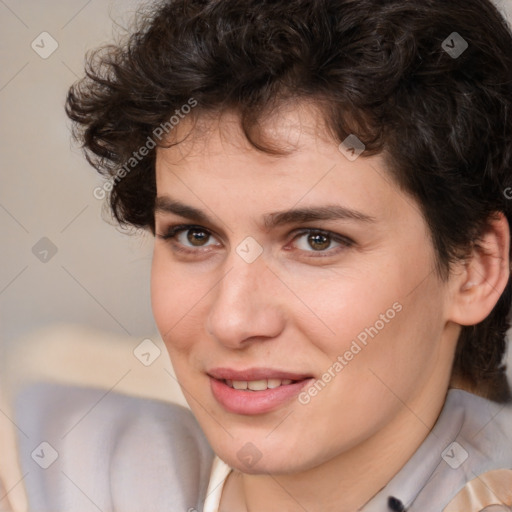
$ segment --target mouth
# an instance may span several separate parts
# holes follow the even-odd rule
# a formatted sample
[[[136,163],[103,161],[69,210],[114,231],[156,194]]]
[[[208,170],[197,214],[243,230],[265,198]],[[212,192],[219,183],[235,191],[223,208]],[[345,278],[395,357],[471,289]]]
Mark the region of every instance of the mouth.
[[[212,394],[216,401],[227,411],[232,413],[246,415],[263,414],[280,408],[297,396],[304,387],[313,380],[313,376],[295,374],[284,372],[277,372],[263,369],[251,370],[242,372],[222,369],[217,369],[208,373]],[[266,373],[268,378],[262,377]]]

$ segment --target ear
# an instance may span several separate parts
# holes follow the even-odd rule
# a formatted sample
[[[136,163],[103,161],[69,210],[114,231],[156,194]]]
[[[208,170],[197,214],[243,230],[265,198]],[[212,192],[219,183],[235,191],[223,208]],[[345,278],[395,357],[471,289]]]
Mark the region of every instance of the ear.
[[[452,282],[453,299],[451,303],[450,320],[460,325],[475,325],[485,319],[490,313],[498,301],[508,282],[510,273],[509,249],[510,245],[510,230],[508,222],[503,213],[497,211],[489,220],[485,231],[467,259],[461,265],[460,272],[455,272],[451,277]]]

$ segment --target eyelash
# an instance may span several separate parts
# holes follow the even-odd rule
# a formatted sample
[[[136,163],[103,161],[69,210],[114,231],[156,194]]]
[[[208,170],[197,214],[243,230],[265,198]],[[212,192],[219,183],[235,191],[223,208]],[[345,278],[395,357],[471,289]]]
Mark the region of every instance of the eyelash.
[[[294,241],[302,236],[309,235],[322,235],[328,237],[331,242],[339,243],[341,246],[335,248],[317,251],[312,250],[310,251],[299,250],[308,257],[328,257],[353,246],[355,242],[349,238],[330,231],[314,228],[306,228],[295,231],[291,240]],[[178,234],[194,229],[200,230],[210,236],[214,236],[210,230],[198,225],[184,224],[179,225],[169,226],[163,234],[157,234],[157,237],[165,241],[173,242],[174,249],[178,252],[193,255],[197,255],[201,253],[208,252],[210,246],[206,246],[206,250],[198,246],[197,250],[187,248],[175,241]]]

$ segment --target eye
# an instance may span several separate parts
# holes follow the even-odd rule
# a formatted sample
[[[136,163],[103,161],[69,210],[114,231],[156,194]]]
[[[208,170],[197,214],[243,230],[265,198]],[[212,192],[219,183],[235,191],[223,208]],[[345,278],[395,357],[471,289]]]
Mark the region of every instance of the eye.
[[[191,229],[184,230],[177,234],[176,239],[184,245],[190,244],[195,247],[208,245],[211,237],[210,233],[202,229],[198,228],[189,228]]]
[[[336,249],[341,249],[349,247],[353,245],[353,241],[341,235],[327,231],[310,229],[310,230],[300,232],[294,239],[293,242],[297,249],[308,252],[337,252]]]
[[[178,225],[174,226],[169,226],[164,233],[157,234],[157,237],[172,244],[172,250],[178,252],[198,255],[202,253],[213,249],[222,245],[214,235],[207,229],[201,226],[195,225]],[[331,256],[355,244],[348,238],[339,234],[328,231],[316,229],[306,229],[296,233],[292,241],[293,248],[313,256],[317,253],[318,256]],[[287,250],[291,249],[288,245]]]
[[[164,240],[173,241],[178,246],[182,246],[182,248],[177,247],[177,250],[181,250],[189,252],[193,252],[195,249],[199,249],[203,247],[216,246],[220,245],[219,243],[209,230],[200,226],[187,225],[170,226],[164,234],[159,234],[158,237]]]

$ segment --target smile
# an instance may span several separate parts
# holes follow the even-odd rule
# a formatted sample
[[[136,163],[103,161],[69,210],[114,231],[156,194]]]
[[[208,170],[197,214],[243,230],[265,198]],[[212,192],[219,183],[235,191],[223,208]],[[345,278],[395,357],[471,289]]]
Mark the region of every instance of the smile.
[[[210,386],[213,397],[224,410],[231,413],[243,415],[252,415],[268,413],[284,406],[298,396],[303,388],[313,381],[312,377],[299,376],[295,379],[274,377],[242,380],[239,376],[237,379],[216,378],[209,374]]]

